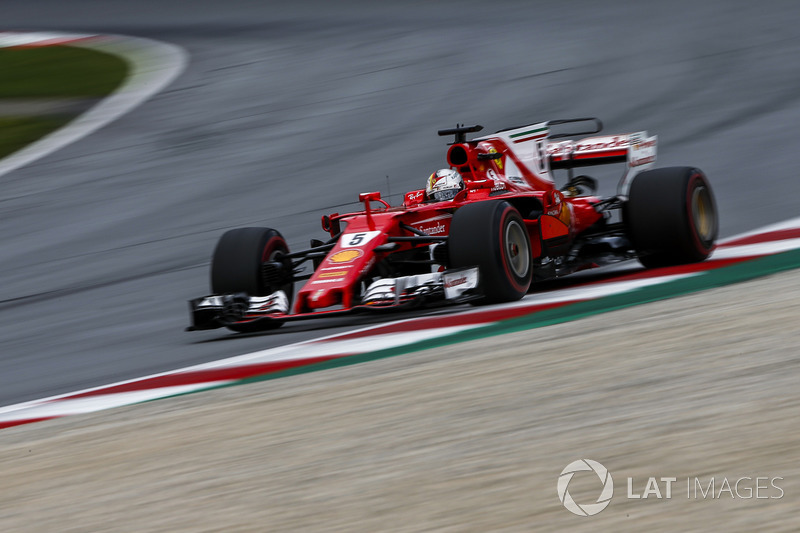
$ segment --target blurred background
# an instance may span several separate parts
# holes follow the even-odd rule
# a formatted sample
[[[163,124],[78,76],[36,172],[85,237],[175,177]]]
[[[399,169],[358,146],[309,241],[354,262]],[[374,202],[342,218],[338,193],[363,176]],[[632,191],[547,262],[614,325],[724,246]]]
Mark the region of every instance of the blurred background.
[[[723,238],[799,215],[800,119],[800,7],[795,1],[537,2],[505,1],[482,2],[252,1],[2,0],[0,31],[56,31],[127,35],[175,44],[188,53],[188,67],[169,87],[126,115],[67,147],[0,177],[0,406],[205,362],[353,328],[353,320],[286,325],[278,334],[238,336],[222,332],[185,333],[188,299],[207,293],[210,253],[222,232],[239,226],[277,227],[294,249],[321,235],[319,216],[351,207],[359,192],[380,190],[394,202],[445,163],[446,142],[435,130],[460,123],[484,125],[485,132],[549,119],[598,116],[609,133],[646,130],[659,136],[659,166],[694,165],[705,170],[715,190]],[[793,278],[769,278],[746,294],[737,286],[654,307],[627,310],[612,328],[604,315],[585,321],[493,340],[466,355],[462,347],[307,376],[307,381],[282,380],[232,415],[221,402],[241,389],[229,389],[199,408],[210,420],[185,416],[190,403],[153,402],[143,432],[140,411],[116,411],[114,423],[58,421],[36,433],[4,433],[7,489],[0,497],[0,511],[17,518],[28,509],[53,510],[49,530],[62,528],[58,512],[95,516],[97,524],[120,524],[116,513],[166,507],[183,520],[193,500],[214,516],[247,522],[253,509],[260,518],[313,519],[305,507],[280,515],[297,501],[328,510],[334,523],[346,498],[356,498],[355,523],[378,529],[404,525],[401,510],[427,509],[422,522],[433,527],[474,512],[476,529],[531,529],[530,509],[547,510],[552,529],[573,529],[556,497],[555,479],[560,468],[582,455],[606,461],[622,492],[625,476],[794,475],[798,442],[789,420],[796,419],[796,328]],[[741,529],[767,528],[764,509],[795,516],[796,474],[784,500],[767,509],[761,502],[706,502],[705,506],[615,504],[611,528],[660,529],[678,515],[689,528],[718,522],[721,507]],[[596,172],[603,194],[613,191],[622,168]],[[84,90],[67,114],[73,116],[100,97]],[[24,112],[21,102],[5,101],[0,115]],[[64,437],[48,448],[33,437]],[[153,484],[137,485],[138,475],[158,477]],[[487,495],[497,497],[489,514],[483,510]],[[88,485],[87,504],[72,506]],[[177,530],[178,521],[159,523],[165,531]],[[791,517],[774,525],[793,531]],[[203,437],[218,424],[223,436]],[[129,421],[129,437],[116,431]],[[68,472],[54,480],[53,468]],[[57,495],[49,506],[39,498]]]
[[[362,191],[380,190],[397,204],[403,191],[420,187],[432,171],[443,166],[447,139],[437,137],[435,130],[461,123],[485,125],[485,132],[541,120],[586,116],[601,117],[608,132],[648,131],[659,136],[659,166],[695,165],[707,172],[717,196],[723,237],[796,216],[800,202],[795,180],[800,154],[794,147],[800,121],[800,81],[795,68],[800,58],[800,9],[795,2],[491,2],[375,2],[153,1],[3,1],[2,30],[53,30],[138,36],[180,45],[190,55],[187,69],[170,87],[112,124],[62,150],[0,178],[0,339],[0,403],[6,404],[307,338],[314,333],[297,325],[279,334],[219,343],[219,334],[186,335],[186,300],[207,292],[209,258],[218,237],[232,227],[262,225],[279,229],[294,249],[321,235],[319,216],[348,208]],[[621,168],[598,171],[604,193],[613,191]]]

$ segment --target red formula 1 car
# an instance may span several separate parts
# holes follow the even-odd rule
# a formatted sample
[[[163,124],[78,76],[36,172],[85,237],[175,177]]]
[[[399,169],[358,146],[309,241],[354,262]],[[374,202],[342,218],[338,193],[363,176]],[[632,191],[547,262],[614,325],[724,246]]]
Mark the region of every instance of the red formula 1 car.
[[[359,195],[363,211],[322,217],[322,228],[331,235],[328,240],[312,240],[309,250],[291,252],[278,230],[250,226],[223,233],[212,256],[211,295],[191,300],[192,330],[226,327],[241,332],[275,328],[287,320],[367,310],[390,309],[440,302],[500,303],[521,299],[536,280],[561,276],[590,267],[636,258],[647,268],[702,261],[712,252],[717,234],[717,217],[711,187],[701,170],[690,167],[652,169],[656,154],[656,139],[643,132],[597,136],[603,125],[595,118],[551,121],[508,129],[467,141],[467,135],[482,130],[481,125],[439,130],[441,136],[455,135],[446,156],[449,167],[431,175],[427,188],[406,193],[402,205],[391,207],[376,191]],[[575,176],[574,168],[611,163],[626,164],[616,196],[596,197],[596,180],[584,175]],[[552,176],[556,169],[565,169],[567,184],[557,189]],[[314,266],[310,274],[303,274],[306,261]],[[304,282],[293,297],[295,282]]]

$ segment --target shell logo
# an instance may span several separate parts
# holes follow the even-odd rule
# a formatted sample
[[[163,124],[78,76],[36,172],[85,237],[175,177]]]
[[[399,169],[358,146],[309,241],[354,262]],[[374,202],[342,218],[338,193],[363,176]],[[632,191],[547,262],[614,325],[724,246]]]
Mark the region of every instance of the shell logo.
[[[329,259],[330,262],[335,263],[348,263],[353,261],[364,254],[362,251],[357,249],[349,249],[340,251],[332,255]]]

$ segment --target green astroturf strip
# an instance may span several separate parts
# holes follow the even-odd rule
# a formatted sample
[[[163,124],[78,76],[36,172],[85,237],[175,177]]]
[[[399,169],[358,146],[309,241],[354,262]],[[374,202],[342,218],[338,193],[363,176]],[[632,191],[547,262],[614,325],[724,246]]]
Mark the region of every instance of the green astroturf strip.
[[[0,117],[0,159],[37,140],[51,132],[61,127],[71,120],[71,117],[63,116],[43,116],[39,117]]]
[[[751,260],[718,269],[701,272],[692,276],[623,293],[568,305],[490,324],[465,331],[401,346],[330,360],[325,362],[302,366],[279,372],[256,376],[228,384],[210,387],[204,390],[234,386],[362,363],[413,352],[504,334],[566,322],[624,308],[745,281],[793,269],[800,268],[800,249]]]
[[[0,48],[0,98],[81,97],[101,97],[108,94],[120,85],[128,73],[129,66],[122,58],[98,51],[66,46],[54,46],[34,48]]]

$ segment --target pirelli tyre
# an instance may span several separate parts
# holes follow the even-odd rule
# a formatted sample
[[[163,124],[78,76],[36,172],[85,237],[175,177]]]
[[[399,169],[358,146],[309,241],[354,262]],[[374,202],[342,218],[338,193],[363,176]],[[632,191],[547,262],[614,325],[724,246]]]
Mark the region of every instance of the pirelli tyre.
[[[211,268],[211,289],[213,294],[226,294],[245,293],[249,296],[266,296],[280,290],[285,292],[290,304],[293,296],[293,286],[292,282],[282,283],[270,282],[264,274],[264,262],[275,261],[289,252],[288,247],[282,235],[274,229],[258,227],[248,227],[229,230],[221,236],[213,253]],[[243,332],[267,329],[280,326],[282,322],[275,320],[264,320],[252,323],[226,325],[230,329]]]
[[[640,262],[646,267],[651,268],[699,262],[707,258],[714,248],[718,230],[718,221],[716,207],[711,187],[703,171],[690,167],[670,167],[642,172],[635,177],[630,185],[628,199],[623,211],[624,222]]]
[[[451,222],[448,244],[449,262],[452,267],[478,267],[483,296],[473,303],[480,304],[499,303],[520,300],[527,292],[531,283],[533,269],[529,236],[521,215],[510,203],[503,201],[487,201],[463,206],[455,212]]]

